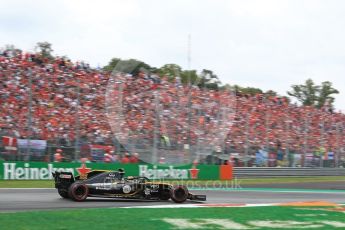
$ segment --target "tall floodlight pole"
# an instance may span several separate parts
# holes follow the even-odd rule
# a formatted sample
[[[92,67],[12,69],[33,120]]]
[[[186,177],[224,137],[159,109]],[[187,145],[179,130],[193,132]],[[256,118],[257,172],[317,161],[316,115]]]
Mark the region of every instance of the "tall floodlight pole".
[[[245,135],[245,154],[244,158],[247,159],[249,158],[249,151],[251,148],[250,140],[252,140],[251,136],[250,135],[250,129],[251,131],[250,122],[250,118],[252,115],[257,105],[256,105],[246,114]],[[248,165],[248,161],[246,159],[245,163],[245,167],[249,166]],[[267,148],[267,152],[269,152],[268,150],[268,146]]]
[[[158,133],[160,115],[159,106],[159,96],[157,92],[155,92],[154,95],[155,113],[154,125],[153,142],[153,150],[152,159],[152,163],[157,163],[158,159],[158,143],[159,131]]]
[[[308,140],[309,124],[309,116],[310,114],[308,113],[305,120],[304,127],[304,146],[303,146],[304,148],[302,160],[303,159],[305,159],[306,153],[307,155],[308,147]],[[304,160],[303,161],[303,165],[301,166],[304,166]]]
[[[265,145],[267,151],[269,147],[269,130],[270,132],[269,126],[270,114],[268,110],[269,109],[266,109],[265,118],[265,129],[266,133],[265,138]]]
[[[249,158],[248,157],[249,149],[249,137],[250,127],[249,123],[250,121],[250,117],[251,113],[247,113],[246,116],[245,133],[245,159]],[[247,163],[249,162],[245,161],[245,165],[247,168]]]
[[[326,154],[327,149],[325,147],[325,126],[324,128],[325,124],[324,119],[322,119],[321,134],[321,141],[322,149],[326,152],[322,154]],[[323,159],[324,155],[323,157],[320,153],[320,167],[323,167]]]
[[[118,124],[120,124],[125,120],[124,116],[123,105],[122,106],[123,100],[123,86],[122,81],[119,85],[119,99],[117,104],[121,106],[118,106],[116,109],[116,111],[121,115],[119,115],[120,117],[121,118],[116,120],[120,123]],[[121,144],[120,139],[121,141],[121,137],[119,138],[116,137],[117,138],[116,145],[116,153],[120,153]],[[121,125],[117,125],[116,124],[116,128],[115,135],[120,134],[121,130]],[[122,120],[123,118],[123,121]]]
[[[338,153],[337,159],[338,157],[338,166],[339,168],[342,163],[342,159],[344,147],[344,127],[345,127],[343,122],[342,121],[339,125],[339,136],[338,134],[339,138]]]
[[[340,148],[339,140],[340,134],[340,125],[338,121],[336,124],[336,151],[335,155],[336,153],[335,158],[335,167],[338,167],[339,162]]]
[[[28,118],[27,127],[28,136],[27,138],[27,142],[26,157],[30,157],[31,149],[31,144],[32,126],[32,73],[31,68],[29,68],[28,72],[29,84],[28,82],[29,92],[28,109],[27,120]]]
[[[290,137],[289,133],[290,129],[290,118],[288,110],[287,111],[286,116],[285,129],[286,141],[285,152],[285,156],[288,156],[290,147]],[[304,165],[304,161],[303,160],[302,166]]]
[[[188,38],[188,48],[187,46],[188,50],[187,49],[188,53],[188,55],[187,60],[188,58],[187,62],[189,71],[191,67],[191,36],[189,33]]]
[[[191,157],[191,134],[190,136],[191,128],[191,121],[192,117],[191,110],[191,89],[192,91],[191,83],[191,36],[189,33],[188,38],[188,48],[187,63],[189,72],[188,75],[188,115],[188,125],[187,132],[188,132],[187,136],[188,140],[187,159],[189,158],[190,161]]]
[[[75,161],[78,161],[80,154],[80,147],[79,143],[80,135],[80,119],[79,115],[80,99],[80,80],[78,76],[77,79],[77,99],[76,112],[75,116],[76,124],[76,130],[75,147],[75,157],[74,155]]]

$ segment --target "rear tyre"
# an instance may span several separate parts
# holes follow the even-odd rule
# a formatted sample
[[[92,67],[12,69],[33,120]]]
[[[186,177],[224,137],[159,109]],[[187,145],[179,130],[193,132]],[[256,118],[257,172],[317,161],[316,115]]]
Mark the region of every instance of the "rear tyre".
[[[68,194],[70,198],[78,202],[83,201],[88,197],[89,191],[88,187],[84,184],[79,182],[75,182],[70,186]]]
[[[69,198],[68,192],[64,190],[58,189],[58,194],[63,198],[67,198],[65,199]]]
[[[188,189],[184,186],[178,185],[180,186],[177,186],[170,191],[171,193],[171,199],[176,203],[182,203],[186,201],[188,197],[189,191],[188,193]]]

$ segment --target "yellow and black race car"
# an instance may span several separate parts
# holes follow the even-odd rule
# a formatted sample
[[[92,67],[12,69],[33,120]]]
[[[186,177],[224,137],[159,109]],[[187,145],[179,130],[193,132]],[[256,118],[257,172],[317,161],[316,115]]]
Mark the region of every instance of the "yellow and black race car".
[[[76,201],[83,201],[88,197],[118,198],[125,199],[135,199],[158,200],[168,200],[170,199],[177,203],[182,203],[188,200],[206,201],[206,195],[192,195],[185,186],[180,185],[176,186],[167,183],[155,182],[151,182],[147,177],[134,177],[130,176],[126,177],[124,176],[125,172],[121,169],[115,171],[109,171],[93,170],[82,176],[76,176],[75,178],[71,172],[54,172],[53,175],[55,182],[55,188],[57,188],[59,195],[64,198],[69,198]]]

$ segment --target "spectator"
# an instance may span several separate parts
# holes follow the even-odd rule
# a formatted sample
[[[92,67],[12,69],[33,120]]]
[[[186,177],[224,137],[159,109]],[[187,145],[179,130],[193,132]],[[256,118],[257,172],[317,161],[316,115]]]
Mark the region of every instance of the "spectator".
[[[55,154],[54,155],[54,162],[61,162],[63,158],[62,154],[62,150],[61,149],[57,149]]]
[[[0,54],[0,128],[1,134],[25,139],[29,137],[48,141],[59,146],[73,146],[77,136],[75,125],[79,119],[79,136],[81,141],[93,144],[111,145],[114,141],[108,120],[116,120],[116,113],[105,114],[103,106],[106,102],[104,91],[112,93],[108,99],[117,100],[121,94],[124,117],[121,124],[115,123],[122,133],[128,133],[128,143],[120,143],[138,148],[152,149],[154,136],[163,138],[156,144],[168,154],[190,150],[193,145],[202,148],[218,146],[223,141],[227,145],[224,151],[228,153],[233,151],[250,154],[250,147],[267,146],[267,151],[275,153],[279,149],[278,159],[284,156],[281,151],[285,150],[285,157],[292,166],[292,161],[288,154],[290,149],[296,154],[308,152],[319,154],[319,149],[328,149],[332,152],[337,152],[340,146],[345,146],[345,114],[330,109],[328,105],[321,109],[308,106],[296,106],[283,97],[259,94],[254,96],[246,95],[241,92],[232,93],[224,90],[218,91],[185,86],[177,79],[173,82],[168,82],[168,77],[141,73],[134,75],[119,74],[116,79],[113,91],[107,91],[108,82],[112,77],[110,72],[92,69],[88,64],[80,61],[75,63],[60,57],[50,60],[45,59],[37,55],[16,51],[6,50]],[[29,91],[32,95],[32,126],[27,129]],[[32,87],[29,89],[29,77],[32,81]],[[159,116],[159,126],[155,123]]]
[[[130,161],[129,154],[127,153],[125,153],[121,160],[121,163],[125,164],[130,163]]]
[[[130,163],[138,163],[139,161],[139,154],[137,153],[133,153],[130,158]]]
[[[111,155],[107,153],[105,153],[104,156],[104,161],[105,163],[109,163],[113,162],[113,159]]]

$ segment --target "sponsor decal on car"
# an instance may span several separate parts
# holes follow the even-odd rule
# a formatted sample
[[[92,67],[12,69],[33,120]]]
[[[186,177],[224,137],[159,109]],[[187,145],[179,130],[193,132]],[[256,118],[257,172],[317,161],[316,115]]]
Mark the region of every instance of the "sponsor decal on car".
[[[159,185],[153,184],[149,187],[151,187],[151,191],[153,192],[157,192],[159,189]]]
[[[59,177],[65,179],[71,179],[72,177],[72,175],[60,174]]]
[[[122,189],[125,194],[127,194],[131,192],[131,186],[129,185],[124,185]]]
[[[147,196],[151,194],[151,190],[149,188],[145,188],[144,193],[146,194],[144,195],[148,195]]]
[[[117,176],[117,174],[113,173],[109,173],[108,177],[109,176],[111,178],[113,178]]]

